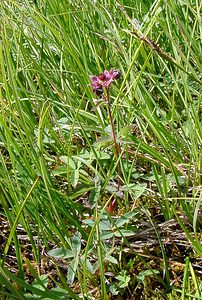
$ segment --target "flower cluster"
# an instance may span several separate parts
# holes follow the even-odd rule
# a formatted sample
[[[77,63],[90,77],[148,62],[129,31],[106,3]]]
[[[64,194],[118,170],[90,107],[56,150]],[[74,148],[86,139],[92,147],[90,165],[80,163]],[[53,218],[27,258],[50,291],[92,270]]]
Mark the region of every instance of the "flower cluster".
[[[119,79],[120,77],[120,71],[118,70],[113,70],[107,71],[106,69],[103,73],[97,76],[91,76],[90,78],[92,83],[89,85],[92,87],[93,91],[97,96],[101,96],[103,93],[103,87],[105,87],[107,89],[109,89],[110,84],[115,80]]]

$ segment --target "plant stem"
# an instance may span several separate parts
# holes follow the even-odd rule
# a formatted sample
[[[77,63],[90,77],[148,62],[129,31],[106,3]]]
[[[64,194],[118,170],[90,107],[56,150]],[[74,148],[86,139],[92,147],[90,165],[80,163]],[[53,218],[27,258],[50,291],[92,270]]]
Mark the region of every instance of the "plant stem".
[[[108,106],[108,112],[111,125],[112,129],[112,135],[114,143],[114,146],[116,154],[117,159],[119,159],[120,154],[120,150],[119,146],[117,142],[117,139],[114,126],[114,122],[112,116],[111,105],[110,101],[109,88],[106,88],[106,98]],[[120,179],[122,175],[121,168],[120,160],[118,160],[118,191],[120,188]]]

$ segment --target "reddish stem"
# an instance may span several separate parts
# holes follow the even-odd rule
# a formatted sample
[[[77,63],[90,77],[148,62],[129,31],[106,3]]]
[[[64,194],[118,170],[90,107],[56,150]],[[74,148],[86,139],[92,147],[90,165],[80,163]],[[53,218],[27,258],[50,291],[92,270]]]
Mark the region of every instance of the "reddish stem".
[[[119,159],[120,154],[120,150],[119,146],[117,142],[117,139],[115,131],[114,124],[112,116],[111,106],[110,99],[109,91],[109,87],[107,88],[106,89],[106,98],[108,105],[108,109],[109,117],[112,129],[112,135],[114,143],[115,150],[117,159]],[[120,179],[122,174],[121,169],[120,159],[118,162],[118,176],[119,174],[118,181],[118,191],[120,188]]]

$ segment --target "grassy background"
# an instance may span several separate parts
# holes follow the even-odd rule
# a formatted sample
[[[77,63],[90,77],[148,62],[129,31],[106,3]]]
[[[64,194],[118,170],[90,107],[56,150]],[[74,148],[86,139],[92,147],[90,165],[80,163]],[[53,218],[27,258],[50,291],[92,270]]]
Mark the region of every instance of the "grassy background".
[[[201,94],[202,46],[201,5],[198,0],[188,1],[140,1],[81,1],[50,0],[20,1],[9,0],[0,2],[1,27],[0,52],[0,200],[1,240],[0,291],[2,299],[92,299],[115,299],[119,296],[128,299],[201,299],[202,293],[200,279],[202,268],[200,257],[202,253],[200,232],[201,228],[201,145],[202,138],[201,121]],[[106,104],[96,105],[97,101],[89,86],[90,76],[112,68],[121,70],[121,77],[110,89],[113,117],[121,150],[120,161],[122,170],[121,191],[117,191],[117,161],[111,137],[111,129]],[[119,204],[112,216],[106,212],[106,208],[115,197]],[[137,238],[142,246],[137,248]]]

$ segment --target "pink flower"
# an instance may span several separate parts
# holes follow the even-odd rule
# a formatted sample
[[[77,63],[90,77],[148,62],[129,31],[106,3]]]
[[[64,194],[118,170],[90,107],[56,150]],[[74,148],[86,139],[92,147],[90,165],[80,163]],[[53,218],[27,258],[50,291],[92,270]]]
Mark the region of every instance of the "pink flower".
[[[119,79],[120,77],[120,71],[118,70],[112,70],[112,69],[109,71],[105,70],[103,73],[97,76],[91,76],[90,78],[92,83],[89,85],[92,87],[93,91],[97,96],[101,96],[103,93],[103,87],[106,87],[104,88],[109,89],[110,84],[115,80]]]
[[[116,207],[117,202],[116,199],[114,199],[107,208],[107,210],[111,215],[113,213]]]
[[[100,77],[94,76],[93,76],[90,78],[92,83],[90,86],[93,88],[93,92],[98,96],[102,95],[103,93],[103,89],[102,84],[99,78]]]

